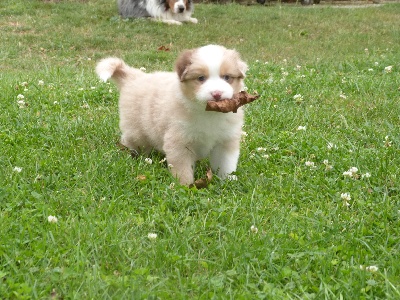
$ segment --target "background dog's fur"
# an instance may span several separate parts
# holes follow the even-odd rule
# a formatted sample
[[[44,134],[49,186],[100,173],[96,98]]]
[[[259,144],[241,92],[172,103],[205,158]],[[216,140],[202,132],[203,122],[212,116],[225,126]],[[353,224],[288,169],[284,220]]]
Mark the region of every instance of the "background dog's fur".
[[[191,17],[194,10],[194,8],[192,0],[118,0],[118,6],[119,14],[124,18],[137,18],[148,17],[171,24],[182,24],[182,22],[188,22],[197,23],[197,19]]]
[[[159,72],[148,74],[128,66],[121,60],[117,58],[107,58],[99,63],[96,70],[101,79],[106,80],[111,77],[116,83],[120,91],[119,109],[120,115],[121,143],[133,150],[141,150],[148,151],[154,148],[166,154],[167,162],[172,165],[171,170],[172,174],[179,178],[181,184],[191,184],[194,180],[194,166],[196,161],[209,156],[212,169],[222,178],[235,171],[239,155],[240,142],[243,120],[243,112],[241,108],[235,113],[205,112],[206,101],[211,100],[215,90],[222,94],[217,97],[229,97],[243,89],[243,79],[248,66],[240,58],[236,51],[213,45],[198,49],[185,51],[176,61],[176,72]],[[233,77],[227,82],[220,78],[220,71]],[[204,73],[209,73],[210,78],[201,83],[198,78]],[[209,65],[204,61],[211,56],[214,57]],[[212,72],[218,72],[217,76],[212,80]]]
[[[119,13],[122,17],[126,18],[130,18],[151,17],[151,15],[147,12],[146,8],[145,3],[144,1],[130,0],[118,0],[118,5]],[[160,3],[165,5],[165,1],[166,0],[163,0],[164,3]]]

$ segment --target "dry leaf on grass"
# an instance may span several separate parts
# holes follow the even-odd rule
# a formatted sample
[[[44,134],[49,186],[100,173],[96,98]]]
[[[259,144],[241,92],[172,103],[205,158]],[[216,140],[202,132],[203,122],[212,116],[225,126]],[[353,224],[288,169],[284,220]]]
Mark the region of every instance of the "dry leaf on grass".
[[[161,51],[170,51],[170,48],[167,47],[163,45],[157,48],[159,49],[156,50]]]
[[[198,189],[207,188],[209,183],[211,182],[212,178],[212,170],[210,169],[208,169],[206,173],[206,177],[204,178],[199,179],[194,182],[194,183],[189,186],[191,188],[195,186]]]
[[[144,175],[139,175],[135,178],[139,181],[144,181],[148,178]]]
[[[213,111],[226,113],[230,112],[237,113],[238,108],[255,100],[260,96],[256,95],[251,95],[244,91],[241,91],[241,92],[234,94],[232,99],[225,99],[216,101],[212,100],[207,102],[206,111]]]

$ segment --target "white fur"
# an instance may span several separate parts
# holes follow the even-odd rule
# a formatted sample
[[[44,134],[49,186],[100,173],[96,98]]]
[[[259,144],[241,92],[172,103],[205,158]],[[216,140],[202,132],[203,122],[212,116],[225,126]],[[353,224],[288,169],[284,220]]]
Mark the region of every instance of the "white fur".
[[[193,9],[189,10],[186,7],[183,1],[184,0],[180,0],[174,4],[174,7],[167,10],[164,9],[164,7],[160,6],[159,0],[143,0],[146,1],[146,9],[148,13],[152,16],[153,20],[163,22],[169,24],[182,25],[182,22],[198,23],[198,20],[196,18],[192,18]],[[179,5],[183,5],[185,8],[184,12],[179,13]]]
[[[210,156],[211,168],[222,178],[226,178],[229,174],[235,171],[239,157],[241,130],[243,122],[243,112],[241,108],[235,113],[205,112],[206,101],[214,99],[216,91],[221,94],[221,99],[228,98],[243,89],[243,80],[247,66],[239,57],[236,51],[227,49],[221,46],[211,45],[183,53],[178,59],[176,67],[177,72],[159,72],[147,74],[128,66],[121,60],[117,58],[107,58],[98,64],[96,71],[100,78],[104,79],[108,78],[111,71],[111,77],[118,85],[120,92],[119,108],[120,112],[120,128],[122,132],[121,142],[130,149],[138,151],[143,150],[148,151],[153,148],[165,154],[168,164],[172,165],[171,170],[172,174],[178,178],[181,184],[191,184],[194,180],[194,167],[197,160]],[[224,79],[225,71],[231,75],[233,79],[229,83]],[[198,81],[201,76],[207,77],[205,81]]]

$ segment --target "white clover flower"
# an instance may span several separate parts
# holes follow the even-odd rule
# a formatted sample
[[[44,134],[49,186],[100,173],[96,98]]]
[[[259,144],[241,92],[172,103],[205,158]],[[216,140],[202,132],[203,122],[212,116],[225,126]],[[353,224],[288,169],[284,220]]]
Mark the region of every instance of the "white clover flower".
[[[350,172],[354,174],[358,172],[358,168],[356,167],[351,167],[349,170]]]
[[[330,142],[328,142],[327,145],[328,150],[335,149],[337,149],[337,146],[334,144]]]
[[[58,221],[57,217],[53,216],[49,215],[51,216],[47,216],[49,217],[47,218],[49,223],[57,223]]]
[[[311,167],[311,168],[315,166],[315,163],[311,161],[306,161],[305,164],[307,167]]]
[[[248,136],[247,132],[243,131],[242,130],[241,135],[245,137]]]
[[[343,176],[348,177],[352,177],[353,175],[353,173],[349,171],[345,171],[344,173],[343,171]]]
[[[377,66],[379,65],[379,62],[375,62],[374,65]]]
[[[368,71],[371,72],[375,70],[373,68],[369,68]]]
[[[150,164],[152,164],[152,159],[150,158],[145,158],[144,162],[145,160],[145,163]]]
[[[296,101],[300,102],[304,100],[303,96],[301,94],[297,94],[293,96],[293,99]]]
[[[365,270],[371,272],[377,272],[379,268],[376,266],[373,265],[365,267]]]
[[[347,171],[343,172],[343,176],[353,178],[357,178],[359,177],[357,173],[358,172],[358,168],[356,167],[352,167]]]
[[[384,68],[384,71],[387,73],[391,73],[392,71],[393,66],[388,66]]]
[[[166,157],[165,157],[159,161],[160,164],[164,163],[166,161]]]
[[[153,240],[155,240],[157,238],[157,234],[155,233],[148,233],[148,237],[147,235],[148,239]]]
[[[364,174],[363,173],[361,177],[364,178],[370,178],[371,176],[372,175],[368,172]]]
[[[258,228],[254,225],[253,224],[250,228],[251,232],[256,233],[258,233]]]
[[[298,126],[297,131],[302,131],[300,130],[305,131],[306,130],[306,126]]]
[[[295,70],[300,71],[301,67],[300,65],[296,65],[296,66]]]
[[[388,148],[392,146],[392,142],[389,138],[389,136],[385,136],[384,145],[384,146]]]
[[[20,100],[18,101],[17,102],[17,103],[20,109],[21,108],[25,108],[27,105],[25,101],[24,100]]]
[[[323,162],[323,163],[326,167],[324,168],[328,171],[329,171],[333,169],[333,166],[329,164],[329,162],[326,158]]]
[[[290,74],[286,71],[283,71],[282,74],[282,76],[286,76],[285,77],[289,75]]]
[[[269,159],[270,157],[270,155],[266,154],[262,156],[264,157],[262,158]]]
[[[341,193],[341,199],[346,200],[344,201],[349,201],[351,200],[351,196],[350,193],[346,192],[347,193]]]
[[[145,72],[146,70],[146,68],[142,67],[140,67],[140,71]]]
[[[17,167],[17,166],[13,168],[13,171],[19,173],[23,170],[22,169],[21,167]]]
[[[229,174],[230,175],[226,175],[228,176],[226,177],[228,181],[237,181],[238,177],[237,179],[237,175]]]
[[[262,152],[267,150],[267,149],[263,147],[259,147],[256,149],[258,152]]]
[[[347,99],[347,96],[344,94],[342,93],[338,96],[343,99]]]
[[[17,97],[18,100],[22,100],[26,97],[24,95],[20,94],[18,94]]]
[[[26,87],[28,84],[27,82],[23,82],[19,85]]]
[[[58,105],[59,104],[58,101],[54,101],[53,103],[54,105]]]
[[[169,186],[169,187],[172,191],[175,187],[175,183],[173,181]]]

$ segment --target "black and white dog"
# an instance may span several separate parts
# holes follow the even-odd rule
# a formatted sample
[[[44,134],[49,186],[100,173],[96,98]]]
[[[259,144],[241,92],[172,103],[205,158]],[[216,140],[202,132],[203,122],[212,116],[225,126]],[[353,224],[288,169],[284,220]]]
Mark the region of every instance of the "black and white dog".
[[[159,20],[166,23],[180,25],[184,22],[198,23],[197,19],[191,17],[194,9],[192,0],[118,0],[119,14],[124,18],[134,18],[149,17],[156,20]]]

